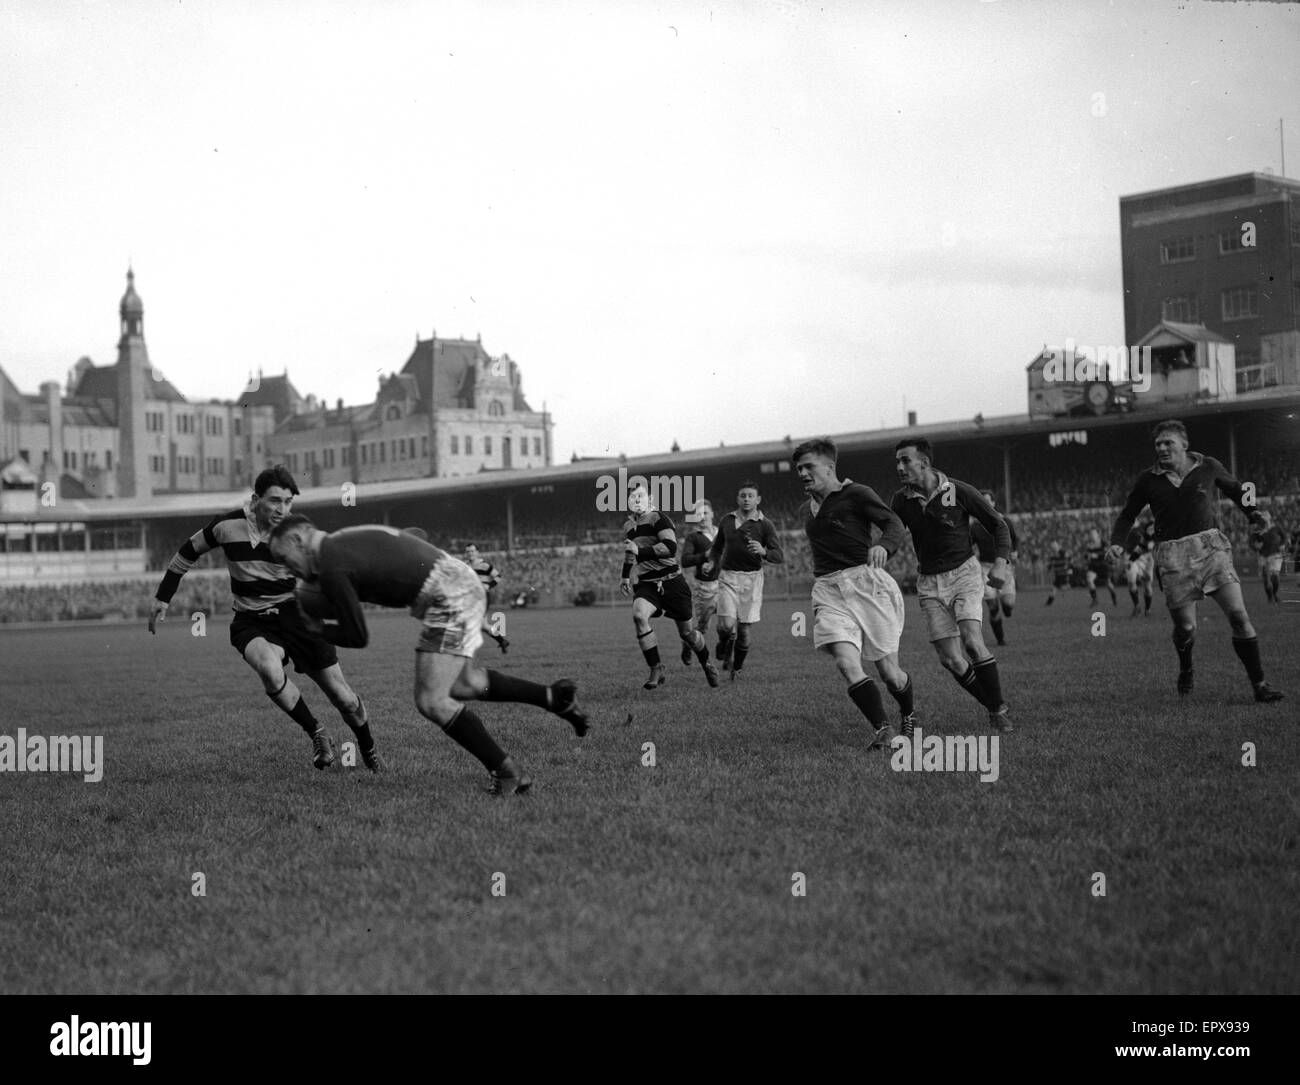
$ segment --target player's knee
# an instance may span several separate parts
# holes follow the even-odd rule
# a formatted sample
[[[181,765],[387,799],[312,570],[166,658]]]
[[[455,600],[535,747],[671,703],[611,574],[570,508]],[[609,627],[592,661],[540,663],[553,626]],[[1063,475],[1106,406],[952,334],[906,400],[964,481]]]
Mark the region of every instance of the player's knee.
[[[469,668],[455,679],[450,692],[450,698],[458,700],[472,700],[481,698],[487,692],[488,682],[486,672],[477,668]]]
[[[438,694],[432,691],[418,691],[415,700],[417,710],[422,715],[444,729],[451,723],[456,713],[461,708],[460,703],[448,694]]]
[[[1227,616],[1235,636],[1249,636],[1253,634],[1253,630],[1248,613],[1244,608],[1231,610]]]

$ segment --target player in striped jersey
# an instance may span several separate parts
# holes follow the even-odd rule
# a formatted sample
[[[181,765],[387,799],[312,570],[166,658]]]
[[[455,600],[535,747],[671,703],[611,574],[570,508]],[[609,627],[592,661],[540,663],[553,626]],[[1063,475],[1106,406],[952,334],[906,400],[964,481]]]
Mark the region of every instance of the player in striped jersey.
[[[695,506],[695,514],[698,518],[695,530],[689,533],[683,542],[680,563],[683,569],[695,568],[695,580],[692,588],[694,621],[696,629],[707,639],[710,619],[717,614],[718,579],[719,571],[715,564],[706,574],[704,568],[709,562],[709,552],[717,532],[714,522],[711,502],[702,498]],[[689,666],[694,649],[689,643],[683,642],[681,652],[682,663]]]
[[[1111,563],[1108,553],[1109,547],[1103,544],[1100,532],[1096,528],[1089,530],[1084,551],[1086,569],[1086,580],[1090,598],[1090,605],[1096,605],[1098,587],[1107,588],[1111,597],[1113,608],[1117,603],[1117,597],[1111,573]]]
[[[683,644],[689,646],[701,663],[708,684],[715,688],[719,685],[717,670],[711,661],[704,637],[692,626],[693,606],[690,588],[681,574],[676,556],[677,540],[675,527],[668,517],[653,508],[646,490],[636,489],[628,497],[629,514],[620,583],[621,594],[633,596],[633,616],[638,644],[651,671],[643,689],[653,689],[664,684],[666,679],[651,619],[665,614],[675,622]],[[630,577],[634,565],[637,571],[637,581],[634,589]]]
[[[344,679],[335,648],[307,626],[296,602],[294,573],[272,555],[268,543],[272,529],[290,513],[294,496],[300,493],[288,469],[277,465],[258,474],[249,504],[214,518],[182,545],[170,563],[153,599],[148,628],[154,634],[181,580],[203,554],[220,547],[226,559],[231,579],[234,616],[230,629],[231,644],[258,675],[273,703],[293,719],[312,739],[314,766],[326,769],[335,762],[334,742],[285,671],[289,660],[320,687],[354,733],[366,767],[380,773],[385,767],[371,735],[363,702]]]

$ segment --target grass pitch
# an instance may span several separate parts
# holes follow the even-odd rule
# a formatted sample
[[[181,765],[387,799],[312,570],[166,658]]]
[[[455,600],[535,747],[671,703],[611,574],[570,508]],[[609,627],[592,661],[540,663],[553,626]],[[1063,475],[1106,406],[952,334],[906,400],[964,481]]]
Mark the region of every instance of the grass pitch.
[[[270,704],[216,621],[202,638],[174,619],[153,638],[139,625],[0,631],[0,734],[103,735],[106,767],[99,784],[69,774],[0,773],[0,993],[892,992],[1295,993],[1300,865],[1297,861],[1300,670],[1295,654],[1300,605],[1266,608],[1257,583],[1247,591],[1271,680],[1290,694],[1280,705],[1255,705],[1216,606],[1202,605],[1195,696],[1177,701],[1167,615],[1158,599],[1150,618],[1129,619],[1125,594],[1098,638],[1082,592],[1044,608],[1042,593],[1024,594],[997,657],[1019,732],[1001,739],[998,781],[982,784],[973,773],[892,772],[889,753],[866,753],[864,727],[831,663],[791,630],[805,603],[768,601],[742,680],[710,691],[697,665],[682,667],[670,623],[657,622],[670,683],[647,693],[628,608],[509,613],[510,655],[485,646],[482,661],[532,679],[575,678],[597,727],[580,743],[563,722],[528,706],[483,704],[479,714],[536,780],[532,794],[503,802],[485,797],[478,763],[413,711],[414,620],[399,613],[374,617],[370,649],[342,653],[345,672],[365,697],[390,774],[374,778],[362,768],[313,770],[307,737]],[[901,661],[913,675],[921,727],[956,734],[989,734],[984,712],[939,668],[911,597]],[[306,696],[340,743],[351,735],[311,684]],[[1244,742],[1254,743],[1257,765],[1243,766]]]

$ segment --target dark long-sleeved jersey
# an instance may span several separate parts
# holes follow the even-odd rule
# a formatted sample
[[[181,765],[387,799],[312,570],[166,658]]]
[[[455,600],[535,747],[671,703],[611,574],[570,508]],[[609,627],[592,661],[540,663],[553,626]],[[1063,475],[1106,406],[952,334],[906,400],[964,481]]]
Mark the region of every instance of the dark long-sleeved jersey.
[[[907,484],[892,495],[891,507],[911,533],[920,574],[931,575],[949,571],[958,567],[972,556],[970,520],[978,520],[994,537],[996,545],[995,558],[1009,559],[1011,547],[1010,535],[1006,522],[993,508],[978,490],[966,483],[938,473],[938,488],[930,496]]]
[[[1148,522],[1142,527],[1134,527],[1128,532],[1124,545],[1130,560],[1136,561],[1155,548],[1155,530],[1153,522]]]
[[[972,542],[976,548],[980,562],[989,563],[995,561],[997,554],[997,544],[995,536],[981,523],[977,520],[972,520],[970,525]],[[1017,536],[1013,525],[1010,520],[1004,517],[1010,538],[1010,546],[1012,551],[1016,550],[1018,546]]]
[[[716,581],[720,571],[715,562],[708,573],[704,573],[704,566],[709,560],[710,550],[718,529],[714,528],[714,536],[706,535],[703,530],[698,528],[688,534],[682,546],[680,563],[684,569],[694,567],[696,580],[700,582],[709,582]]]
[[[770,521],[760,513],[753,519],[743,519],[736,511],[725,515],[719,525],[709,553],[709,560],[713,562],[715,569],[720,567],[728,570],[752,572],[761,569],[765,562],[775,564],[782,563],[784,558],[775,529]],[[749,541],[756,541],[765,548],[766,552],[762,557],[751,553],[748,548]]]
[[[1250,545],[1259,552],[1262,557],[1271,557],[1284,553],[1287,548],[1288,538],[1287,533],[1275,524],[1265,530],[1251,536]]]
[[[411,607],[415,602],[430,573],[441,564],[451,562],[464,563],[425,541],[380,524],[344,528],[330,534],[322,541],[317,568],[317,581],[322,593],[335,610],[338,626],[325,625],[324,637],[340,647],[364,647],[368,641],[368,631],[360,603],[367,602],[389,607]]]
[[[1157,542],[1177,539],[1219,527],[1218,502],[1220,494],[1231,499],[1250,517],[1257,509],[1242,503],[1246,490],[1241,483],[1230,475],[1219,461],[1196,452],[1188,452],[1195,466],[1177,483],[1177,476],[1158,467],[1151,468],[1138,477],[1112,531],[1111,543],[1123,545],[1130,529],[1143,508],[1150,505],[1155,521],[1155,538]]]
[[[819,503],[812,498],[802,506],[801,511],[813,558],[815,576],[823,576],[839,570],[867,564],[872,546],[881,545],[891,557],[904,540],[904,525],[872,488],[845,479],[839,490],[831,492]]]
[[[268,545],[269,531],[265,536],[260,532],[251,509],[247,507],[218,515],[186,541],[171,560],[154,596],[163,603],[170,602],[182,578],[203,554],[219,546],[224,554],[231,579],[233,609],[237,612],[257,612],[276,606],[293,598],[296,580],[291,570],[273,557]]]

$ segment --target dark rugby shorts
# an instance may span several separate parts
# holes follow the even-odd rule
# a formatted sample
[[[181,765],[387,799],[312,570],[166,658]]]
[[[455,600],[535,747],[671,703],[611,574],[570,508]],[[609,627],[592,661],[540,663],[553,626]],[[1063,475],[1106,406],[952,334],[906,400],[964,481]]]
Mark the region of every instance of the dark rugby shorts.
[[[237,611],[230,627],[230,640],[236,651],[243,655],[248,644],[259,637],[282,648],[299,672],[307,673],[325,670],[338,662],[337,650],[334,645],[309,630],[296,602],[290,600],[261,611]]]
[[[662,579],[649,581],[639,579],[633,590],[634,598],[645,599],[656,608],[652,617],[666,616],[675,621],[690,621],[693,617],[693,603],[691,591],[684,578],[679,573]]]

